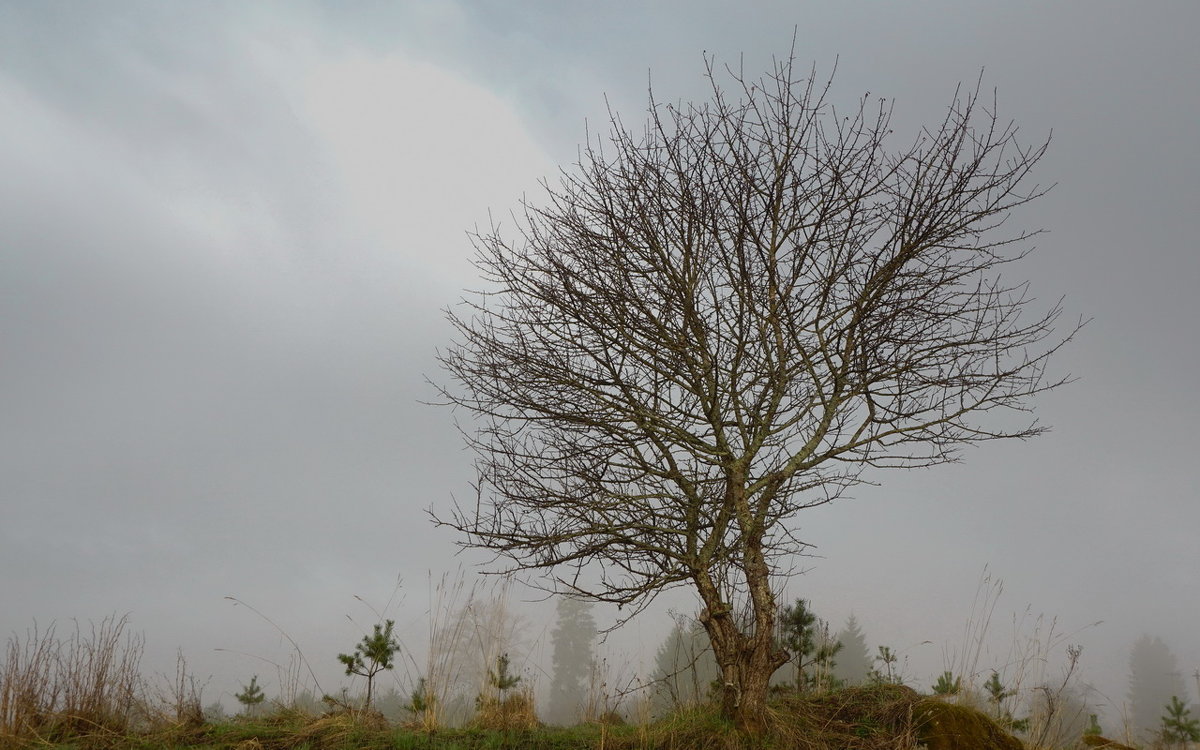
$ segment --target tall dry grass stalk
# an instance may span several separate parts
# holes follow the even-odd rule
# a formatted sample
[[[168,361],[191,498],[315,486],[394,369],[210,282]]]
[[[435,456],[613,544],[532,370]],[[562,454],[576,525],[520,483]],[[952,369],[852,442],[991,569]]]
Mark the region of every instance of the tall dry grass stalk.
[[[466,640],[461,646],[463,650],[464,669],[474,680],[474,691],[477,696],[500,699],[502,692],[492,682],[491,674],[502,655],[510,660],[510,666],[515,667],[521,676],[521,689],[530,688],[525,670],[527,663],[527,646],[522,634],[526,630],[524,618],[514,612],[510,604],[511,581],[507,579],[494,579],[492,585],[475,590],[462,613],[462,618],[467,625]]]
[[[653,711],[649,685],[636,672],[635,666],[626,661],[614,667],[606,656],[592,662],[583,705],[581,707],[581,718],[584,723],[605,725],[624,724],[630,715],[644,723],[650,721]]]
[[[960,647],[949,653],[943,653],[945,669],[962,678],[967,683],[973,683],[982,679],[979,664],[985,650],[987,639],[995,609],[1003,590],[1003,581],[993,576],[986,565],[978,583],[970,611],[964,625]]]
[[[56,677],[59,644],[55,638],[53,624],[44,632],[35,624],[32,631],[28,631],[23,639],[13,636],[8,641],[4,666],[0,674],[0,737],[17,739],[35,736],[53,713],[61,688]]]
[[[323,693],[319,680],[299,644],[292,636],[273,620],[254,607],[234,596],[225,596],[224,599],[247,609],[276,630],[292,647],[286,667],[276,662],[258,656],[252,657],[273,665],[276,670],[281,692],[278,701],[281,708],[293,707],[303,685],[302,670],[307,673],[308,678],[318,693]],[[230,651],[227,649],[215,649],[219,651]]]
[[[15,636],[9,638],[5,662],[0,672],[0,739],[17,742],[55,740],[74,736],[119,735],[127,732],[139,717],[145,717],[144,685],[139,670],[144,644],[144,637],[127,632],[128,617],[113,615],[85,629],[76,621],[73,633],[64,639],[57,638],[54,623],[42,631],[37,625],[22,638]]]
[[[1075,684],[1078,664],[1082,651],[1081,646],[1067,645],[1067,661],[1060,680],[1043,682],[1035,687],[1029,704],[1030,718],[1027,746],[1031,748],[1058,748],[1071,746],[1079,742],[1088,723],[1090,708],[1086,700],[1089,696]]]
[[[413,715],[410,726],[430,731],[446,726],[466,724],[486,701],[500,701],[513,695],[501,696],[490,683],[487,671],[496,667],[498,657],[507,653],[515,666],[524,672],[527,650],[521,636],[523,621],[509,606],[509,580],[496,578],[492,584],[473,583],[468,586],[463,570],[451,573],[444,573],[436,580],[431,573],[428,580],[429,597],[427,646],[423,667],[409,654],[410,668],[416,673],[412,680],[412,690],[421,692],[420,710],[410,706]],[[528,706],[522,706],[519,714],[532,711],[532,696],[530,692]],[[522,681],[521,693],[533,687]]]
[[[474,595],[474,587],[467,588],[462,569],[453,574],[443,573],[435,583],[431,572],[428,577],[429,606],[428,615],[428,643],[423,673],[415,681],[414,690],[419,686],[423,693],[419,710],[414,710],[413,725],[427,731],[433,731],[446,725],[448,708],[460,676],[460,664],[458,644],[462,641],[466,623],[459,615],[464,600],[469,601]],[[413,662],[418,672],[423,671]]]
[[[963,680],[963,686],[953,701],[985,711],[1001,721],[1022,717],[1027,720],[1023,733],[1030,748],[1058,747],[1077,742],[1088,717],[1085,698],[1090,689],[1079,684],[1078,669],[1082,648],[1069,642],[1081,631],[1099,624],[1093,623],[1069,633],[1062,632],[1056,619],[1043,614],[1033,615],[1030,609],[1012,617],[1012,631],[1006,653],[993,659],[988,648],[995,610],[1004,586],[985,566],[963,631],[962,644],[946,658],[946,669]],[[984,686],[994,670],[1007,693],[1000,701],[991,701]],[[1067,656],[1060,675],[1053,675],[1052,667],[1061,652]]]
[[[166,686],[158,690],[159,717],[179,727],[195,727],[203,725],[205,721],[202,694],[206,683],[200,682],[188,667],[181,647],[177,652],[175,675],[169,678],[164,675]]]

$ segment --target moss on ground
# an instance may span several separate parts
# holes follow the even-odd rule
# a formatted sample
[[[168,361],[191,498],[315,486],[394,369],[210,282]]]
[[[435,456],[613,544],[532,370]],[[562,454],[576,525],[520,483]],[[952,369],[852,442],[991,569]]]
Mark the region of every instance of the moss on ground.
[[[1003,729],[991,718],[975,709],[930,698],[922,698],[913,705],[912,721],[917,740],[931,750],[1023,750],[1022,743]]]

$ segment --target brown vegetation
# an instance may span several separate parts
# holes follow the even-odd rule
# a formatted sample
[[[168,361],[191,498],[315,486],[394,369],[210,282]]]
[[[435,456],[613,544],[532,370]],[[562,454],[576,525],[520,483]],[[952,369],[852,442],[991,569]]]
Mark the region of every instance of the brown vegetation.
[[[527,691],[515,691],[503,697],[490,697],[480,700],[476,714],[471,723],[475,727],[491,730],[532,730],[541,725],[536,712],[532,694]]]
[[[10,637],[0,680],[0,743],[10,744],[54,741],[72,736],[122,737],[140,720],[144,723],[155,717],[148,715],[139,668],[143,647],[142,637],[127,633],[127,617],[109,617],[85,630],[77,621],[71,635],[60,639],[53,624],[43,630],[36,627],[22,638]]]

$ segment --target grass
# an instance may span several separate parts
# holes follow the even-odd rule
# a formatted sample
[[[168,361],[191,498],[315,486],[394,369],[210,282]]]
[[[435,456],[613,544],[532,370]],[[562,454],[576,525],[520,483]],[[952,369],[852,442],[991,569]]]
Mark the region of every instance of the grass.
[[[772,703],[770,732],[763,738],[746,737],[709,706],[683,709],[651,723],[635,725],[585,724],[572,727],[486,728],[480,725],[431,731],[392,725],[376,712],[346,710],[315,716],[291,709],[256,718],[243,717],[217,723],[164,725],[138,732],[96,734],[87,732],[56,738],[0,739],[0,748],[52,748],[56,750],[191,750],[775,750],[910,750],[921,744],[931,750],[1020,750],[1022,745],[979,711],[925,696],[903,686],[883,685],[845,689],[817,696],[784,698]]]
[[[140,723],[151,721],[139,696],[145,692],[139,670],[143,647],[143,638],[127,633],[127,618],[109,617],[85,630],[77,621],[72,633],[60,639],[53,625],[43,630],[36,627],[21,638],[10,638],[3,668],[0,672],[0,746],[29,743],[45,743],[79,736],[120,738]]]
[[[962,691],[951,697],[924,696],[904,685],[882,684],[803,695],[775,696],[765,737],[746,737],[710,706],[685,707],[651,721],[648,700],[640,701],[634,723],[626,724],[614,710],[626,694],[619,690],[616,702],[607,692],[608,679],[595,678],[588,716],[606,718],[567,728],[540,725],[531,693],[524,684],[510,692],[488,687],[476,665],[491,665],[513,643],[513,625],[500,594],[464,587],[462,576],[437,583],[438,606],[431,607],[428,662],[410,665],[423,681],[425,708],[410,705],[406,724],[394,723],[348,699],[329,702],[327,711],[276,707],[273,712],[222,720],[206,719],[201,708],[201,685],[191,676],[180,652],[175,678],[156,691],[138,675],[143,639],[128,633],[126,619],[114,617],[59,638],[53,626],[10,639],[0,671],[0,750],[346,750],[783,750],[959,750],[1020,750],[1022,745],[1004,730],[1008,705],[991,705],[980,690],[978,665],[999,586],[987,579],[973,611],[964,639],[967,646],[951,668],[964,677]],[[1005,675],[1016,687],[1029,682],[1044,694],[1047,721],[1065,710],[1078,651],[1068,648],[1069,666],[1060,680],[1046,681],[1044,670],[1050,652],[1063,638],[1039,618],[1033,637],[1008,660]],[[1035,715],[1028,736],[1031,749],[1078,746],[1080,732],[1073,728],[1057,733]],[[296,642],[284,634],[307,666]],[[289,704],[296,705],[294,683]]]
[[[73,635],[61,640],[50,627],[9,641],[7,659],[0,673],[0,750],[699,750],[910,750],[919,746],[934,750],[1021,750],[1021,744],[978,708],[920,694],[906,686],[889,684],[855,687],[811,695],[777,697],[770,706],[769,730],[764,737],[747,737],[710,706],[685,707],[651,722],[644,715],[639,723],[593,722],[571,727],[544,727],[537,720],[531,694],[521,690],[479,701],[473,719],[454,729],[415,715],[407,726],[390,723],[382,714],[331,703],[338,708],[318,715],[294,708],[218,721],[206,721],[199,710],[199,688],[189,676],[181,655],[175,681],[155,698],[136,672],[143,641],[125,633],[125,619],[111,618],[87,630],[76,625]]]

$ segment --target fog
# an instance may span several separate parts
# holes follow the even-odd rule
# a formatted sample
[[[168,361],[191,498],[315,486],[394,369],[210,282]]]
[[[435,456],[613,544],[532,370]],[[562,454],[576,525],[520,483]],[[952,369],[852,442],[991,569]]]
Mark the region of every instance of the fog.
[[[1003,669],[1025,654],[1052,680],[1064,668],[1067,645],[1083,645],[1077,673],[1111,717],[1127,709],[1132,647],[1145,635],[1169,647],[1192,703],[1196,695],[1200,504],[1195,476],[1200,259],[1191,225],[1197,204],[1200,54],[1192,38],[1200,7],[1189,3],[776,3],[596,3],[506,2],[88,4],[0,2],[0,634],[124,614],[146,638],[145,673],[173,675],[177,648],[207,685],[205,699],[225,702],[255,674],[273,696],[298,645],[323,690],[358,689],[335,660],[382,618],[392,618],[411,658],[394,683],[402,690],[424,659],[432,620],[446,611],[442,576],[495,593],[484,557],[457,549],[457,536],[430,523],[426,510],[471,497],[472,468],[450,409],[435,407],[436,353],[451,337],[441,312],[477,283],[466,232],[538,195],[540,181],[574,162],[586,133],[604,131],[609,107],[638,122],[650,84],[660,101],[704,99],[703,53],[756,75],[794,44],[797,59],[836,76],[831,98],[850,104],[866,93],[894,101],[898,133],[939,118],[960,82],[995,87],[1002,118],[1015,118],[1027,140],[1053,139],[1035,179],[1055,188],[1016,218],[1048,231],[1019,271],[1042,301],[1064,297],[1067,315],[1091,321],[1055,364],[1080,380],[1037,400],[1037,416],[1053,431],[1033,441],[985,444],[951,467],[870,475],[877,484],[796,520],[811,550],[783,598],[804,598],[837,632],[853,614],[872,649],[888,644],[910,684],[927,690],[937,676],[974,655],[978,670]],[[618,680],[648,674],[677,614],[694,614],[694,599],[678,590],[599,645]],[[529,680],[547,686],[555,602],[517,582],[506,588]],[[600,628],[620,614],[597,606]]]

